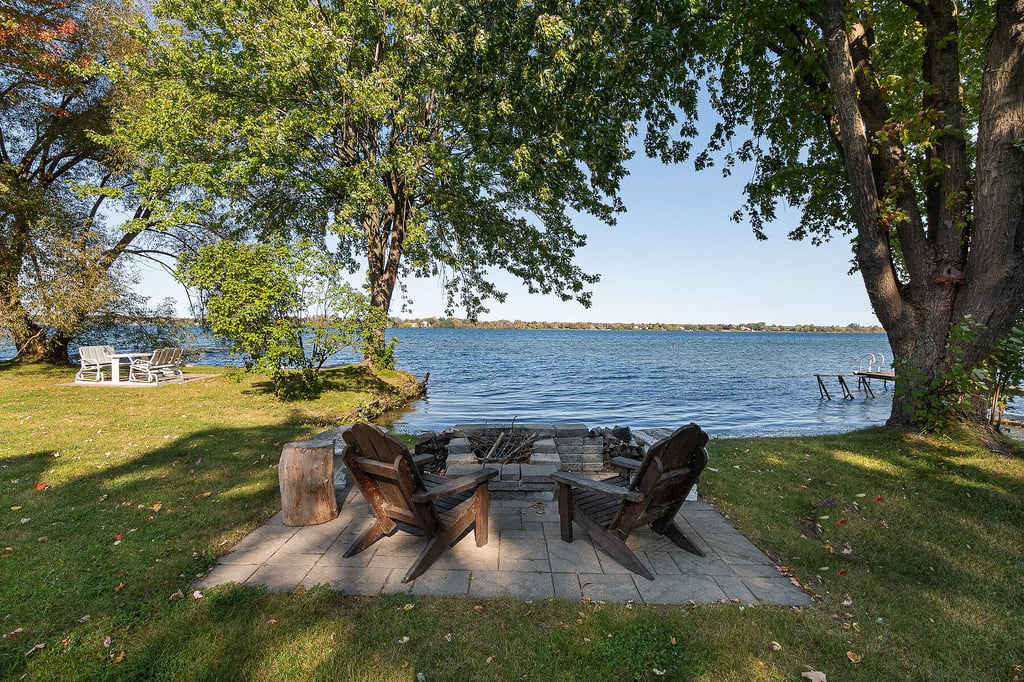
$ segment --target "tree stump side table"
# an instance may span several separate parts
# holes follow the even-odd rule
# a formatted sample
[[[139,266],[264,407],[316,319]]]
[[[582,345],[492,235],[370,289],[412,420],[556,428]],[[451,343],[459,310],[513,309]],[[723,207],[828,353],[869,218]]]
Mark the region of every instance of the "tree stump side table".
[[[302,441],[284,444],[279,466],[279,481],[282,504],[283,523],[287,526],[302,526],[322,524],[337,517],[338,511],[333,480],[334,441]]]

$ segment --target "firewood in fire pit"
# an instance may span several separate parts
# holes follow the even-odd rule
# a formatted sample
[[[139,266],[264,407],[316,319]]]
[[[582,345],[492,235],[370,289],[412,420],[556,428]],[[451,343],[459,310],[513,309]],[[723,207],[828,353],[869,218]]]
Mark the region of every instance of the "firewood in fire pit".
[[[528,463],[533,453],[533,446],[538,438],[537,432],[527,432],[521,429],[511,428],[507,429],[494,428],[466,433],[471,449],[478,461],[489,463]]]

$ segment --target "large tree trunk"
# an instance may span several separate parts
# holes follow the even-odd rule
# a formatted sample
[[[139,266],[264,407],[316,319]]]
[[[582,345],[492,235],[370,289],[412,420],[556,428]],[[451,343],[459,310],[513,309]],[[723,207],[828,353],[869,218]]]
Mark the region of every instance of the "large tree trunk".
[[[54,364],[65,364],[69,362],[68,348],[72,339],[70,335],[44,329],[26,319],[25,331],[14,335],[14,344],[18,352],[17,357],[22,360],[47,362]]]
[[[982,97],[972,214],[960,87],[957,12],[954,4],[940,0],[921,5],[918,18],[927,35],[922,74],[932,86],[925,103],[940,114],[932,157],[943,170],[922,187],[926,215],[921,215],[919,195],[911,182],[900,141],[880,133],[891,117],[886,98],[872,76],[870,16],[848,24],[846,0],[823,0],[822,24],[827,46],[828,78],[833,99],[839,150],[846,165],[857,232],[857,259],[871,303],[888,336],[895,358],[897,385],[889,425],[915,428],[936,420],[960,399],[966,399],[965,415],[976,405],[953,380],[986,359],[1024,307],[1024,152],[1017,146],[1024,135],[1024,65],[1021,58],[1024,39],[1024,0],[997,0],[996,23],[989,41]],[[890,240],[896,235],[906,279],[901,279]],[[952,332],[965,321],[976,333],[965,337]]]
[[[368,246],[367,256],[371,306],[381,311],[386,319],[398,279],[408,222],[412,210],[410,198],[406,195],[404,178],[399,173],[389,173],[383,179],[392,196],[392,202],[382,210],[370,209],[363,217],[363,226]],[[383,349],[385,345],[385,328],[375,329],[372,338],[367,339],[369,350],[364,355],[364,361],[369,360],[375,350]]]

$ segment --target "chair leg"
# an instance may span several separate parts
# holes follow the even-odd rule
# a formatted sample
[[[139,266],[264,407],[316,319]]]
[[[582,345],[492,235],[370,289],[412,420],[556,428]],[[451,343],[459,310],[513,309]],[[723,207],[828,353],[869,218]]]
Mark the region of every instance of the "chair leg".
[[[591,530],[588,534],[595,546],[602,550],[618,563],[629,570],[649,580],[654,580],[654,575],[627,546],[623,540],[610,532],[596,529]]]
[[[391,522],[391,528],[387,528],[375,519],[373,523],[346,551],[343,556],[348,557],[352,556],[364,550],[385,534],[393,530],[395,526],[394,522]]]
[[[573,508],[571,486],[558,482],[558,503],[560,522],[560,528],[561,538],[566,542],[573,543],[573,532],[572,528],[573,512]]]
[[[489,495],[486,481],[477,488],[475,495],[475,503],[476,511],[474,529],[474,535],[477,547],[485,546],[488,542],[489,523]]]
[[[453,539],[448,532],[444,532],[429,538],[426,546],[421,552],[402,580],[402,583],[406,583],[416,578],[427,570],[432,564],[447,548],[451,543]]]
[[[673,520],[663,528],[658,528],[652,523],[652,529],[665,536],[678,546],[683,549],[702,557],[706,556],[704,552],[692,542]]]

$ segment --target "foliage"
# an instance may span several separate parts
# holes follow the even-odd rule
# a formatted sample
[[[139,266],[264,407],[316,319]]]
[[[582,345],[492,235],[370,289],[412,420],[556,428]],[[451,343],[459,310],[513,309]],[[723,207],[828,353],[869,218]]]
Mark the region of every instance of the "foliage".
[[[193,348],[198,337],[193,330],[177,318],[174,300],[167,298],[154,305],[149,305],[149,298],[127,290],[121,290],[111,303],[89,315],[87,324],[74,336],[79,346],[98,345],[109,345],[129,351],[145,351],[166,347],[179,347],[185,349],[184,357],[191,362],[199,354]]]
[[[252,244],[224,241],[205,246],[180,261],[179,277],[188,285],[200,290],[205,309],[205,318],[216,336],[230,341],[232,352],[243,356],[246,367],[271,374],[282,399],[317,396],[324,385],[317,374],[330,357],[346,348],[361,349],[384,328],[386,317],[368,304],[366,298],[343,280],[344,273],[342,267],[307,239],[292,245],[276,239],[268,242]]]
[[[571,212],[588,213],[610,223],[623,208],[617,194],[635,125],[644,116],[665,123],[676,121],[676,112],[661,98],[688,78],[674,69],[680,28],[666,29],[664,20],[689,12],[682,4],[630,7],[616,0],[581,3],[430,0],[317,0],[309,3],[245,0],[226,4],[187,0],[164,0],[155,4],[155,21],[137,23],[133,32],[148,49],[125,64],[128,90],[116,139],[148,170],[140,184],[162,209],[176,216],[213,209],[260,232],[297,232],[337,238],[339,257],[354,269],[357,257],[364,256],[372,304],[386,313],[398,280],[410,275],[443,277],[448,285],[450,306],[462,305],[474,316],[489,298],[505,298],[488,279],[488,267],[502,268],[521,279],[529,289],[589,304],[587,285],[597,280],[573,265],[572,255],[586,240],[572,225]],[[697,105],[681,91],[676,104],[689,112]]]
[[[995,423],[1006,407],[1007,399],[1020,392],[1019,386],[1024,385],[1024,326],[1016,325],[999,342],[991,355],[978,365],[970,366],[963,362],[964,348],[975,342],[982,327],[968,317],[955,327],[949,336],[956,360],[949,369],[941,374],[929,384],[922,382],[914,389],[915,420],[925,431],[938,432],[948,429],[955,423],[978,421],[978,415],[989,411],[989,421]],[[897,386],[897,391],[906,390],[907,383]],[[902,372],[911,371],[903,366]]]
[[[128,10],[116,0],[12,0],[0,6],[0,240],[5,245],[0,255],[0,333],[12,338],[22,357],[66,362],[68,343],[93,314],[128,302],[121,300],[132,276],[125,262],[130,257],[168,250],[166,240],[149,232],[146,219],[148,212],[131,193],[131,179],[121,161],[96,139],[110,127],[110,110],[115,93],[108,79],[92,71],[94,65],[120,59],[135,46],[115,24]],[[125,225],[119,224],[123,214],[131,217]]]
[[[395,369],[396,358],[395,351],[399,341],[398,336],[393,336],[382,344],[378,343],[374,343],[369,348],[368,356],[373,366],[379,369]]]
[[[990,421],[995,422],[1000,420],[1007,407],[1008,399],[1024,395],[1024,321],[1019,321],[999,344],[984,366],[988,370],[991,399],[990,410]]]
[[[728,175],[742,162],[754,168],[737,220],[749,220],[757,237],[766,237],[768,224],[786,217],[780,206],[800,209],[789,236],[818,242],[850,236],[870,301],[890,339],[904,388],[894,402],[890,424],[914,427],[921,412],[960,404],[958,395],[932,396],[932,391],[958,388],[942,378],[960,363],[969,373],[988,357],[1024,309],[1024,263],[1018,248],[1024,239],[1024,154],[1018,142],[1024,135],[1019,114],[1024,82],[1018,59],[1024,46],[1024,8],[1018,0],[975,3],[847,0],[824,0],[818,3],[766,0],[712,0],[701,4],[695,21],[705,30],[694,34],[686,64],[691,73],[706,75],[710,101],[719,118],[704,149],[695,157],[698,169],[719,163]],[[967,320],[979,325],[970,342],[955,336],[957,327]]]

